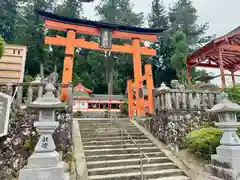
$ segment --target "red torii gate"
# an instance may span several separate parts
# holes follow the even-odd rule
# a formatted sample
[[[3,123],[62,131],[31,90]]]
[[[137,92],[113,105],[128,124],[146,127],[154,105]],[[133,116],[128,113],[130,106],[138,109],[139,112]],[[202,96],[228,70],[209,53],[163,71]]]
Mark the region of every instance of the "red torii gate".
[[[157,40],[157,34],[162,32],[162,29],[157,29],[139,28],[107,23],[78,19],[69,18],[43,11],[38,11],[39,15],[44,18],[45,28],[55,30],[67,32],[67,36],[65,37],[60,36],[52,37],[45,37],[45,43],[48,44],[61,46],[65,46],[65,53],[63,74],[62,81],[63,85],[72,82],[72,75],[74,52],[74,48],[85,48],[95,50],[128,53],[133,55],[134,81],[136,85],[136,106],[134,105],[132,97],[129,100],[129,110],[130,108],[129,116],[133,116],[133,110],[137,110],[137,115],[140,116],[144,115],[144,98],[142,94],[142,82],[146,80],[148,88],[148,99],[149,97],[148,109],[151,114],[154,110],[153,105],[153,97],[152,92],[154,87],[153,86],[152,76],[151,65],[146,65],[145,69],[146,69],[145,75],[142,75],[141,55],[145,55],[152,56],[156,55],[156,50],[149,48],[145,47],[141,47],[141,41],[148,41],[153,42]],[[77,33],[96,36],[100,36],[102,41],[100,43],[86,41],[84,38],[77,38]],[[132,41],[131,45],[127,44],[121,45],[112,45],[112,38],[126,39]],[[62,92],[62,100],[66,100],[67,96],[67,89],[63,87]],[[130,88],[129,91],[133,91]]]
[[[224,70],[227,70],[231,72],[232,80],[234,85],[236,84],[235,77],[234,73],[240,70],[240,25],[239,27],[235,29],[226,35],[225,35],[214,40],[209,43],[201,48],[190,56],[188,57],[187,61],[187,65],[188,79],[191,80],[191,76],[190,72],[191,68],[196,67],[216,68],[220,68],[221,77],[222,85],[222,89],[226,88],[226,83]]]

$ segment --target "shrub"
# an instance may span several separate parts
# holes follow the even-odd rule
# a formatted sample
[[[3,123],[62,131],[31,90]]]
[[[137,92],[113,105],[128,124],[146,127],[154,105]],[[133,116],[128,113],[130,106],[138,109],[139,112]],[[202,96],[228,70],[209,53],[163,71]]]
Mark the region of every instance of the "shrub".
[[[120,109],[122,114],[127,115],[128,115],[128,101],[124,101],[124,103],[120,105]]]
[[[219,129],[215,128],[202,128],[202,129],[194,131],[193,131],[187,135],[184,145],[189,151],[197,156],[207,160],[210,160],[211,156],[211,154],[216,154],[216,148],[219,146],[223,131]]]
[[[229,88],[225,90],[228,94],[229,95],[229,99],[236,103],[240,104],[240,84],[237,84],[239,85],[235,85],[233,88]]]
[[[0,35],[0,59],[3,55],[4,51],[4,45],[5,43],[2,37]]]

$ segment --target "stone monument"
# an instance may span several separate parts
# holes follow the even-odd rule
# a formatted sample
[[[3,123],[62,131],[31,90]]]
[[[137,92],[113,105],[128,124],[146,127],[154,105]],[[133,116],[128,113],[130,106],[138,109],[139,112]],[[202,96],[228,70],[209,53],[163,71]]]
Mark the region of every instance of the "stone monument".
[[[35,148],[35,150],[31,157],[28,160],[28,165],[21,170],[20,169],[19,180],[68,180],[70,175],[64,172],[64,162],[61,161],[59,153],[55,151],[55,144],[53,140],[52,134],[59,125],[59,123],[55,121],[55,110],[65,108],[65,104],[61,103],[59,99],[55,97],[53,93],[55,87],[50,83],[48,83],[45,88],[47,92],[43,97],[38,97],[34,102],[30,102],[27,106],[29,108],[39,109],[39,121],[34,123],[34,126],[37,128],[40,135],[40,138]]]
[[[6,94],[0,92],[0,137],[7,135],[8,131],[8,127],[9,123],[10,113],[12,97]]]
[[[217,127],[223,130],[223,134],[220,142],[220,146],[217,149],[217,154],[211,156],[211,163],[208,167],[209,172],[213,175],[219,178],[226,180],[240,180],[240,140],[236,133],[237,128],[240,127],[240,122],[237,122],[237,118],[236,113],[240,111],[240,106],[228,100],[228,97],[226,93],[222,93],[222,97],[220,103],[214,106],[212,109],[208,110],[209,112],[217,114],[220,122],[214,123]]]

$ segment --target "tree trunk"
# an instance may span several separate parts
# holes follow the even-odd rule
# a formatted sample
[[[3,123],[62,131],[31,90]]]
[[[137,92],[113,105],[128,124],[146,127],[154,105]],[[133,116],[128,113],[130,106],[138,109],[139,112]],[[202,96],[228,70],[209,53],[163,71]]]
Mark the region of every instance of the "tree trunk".
[[[44,76],[44,66],[43,62],[41,62],[40,67],[40,76],[43,80]]]
[[[108,78],[108,94],[111,95],[113,94],[113,67],[112,65],[109,69]]]

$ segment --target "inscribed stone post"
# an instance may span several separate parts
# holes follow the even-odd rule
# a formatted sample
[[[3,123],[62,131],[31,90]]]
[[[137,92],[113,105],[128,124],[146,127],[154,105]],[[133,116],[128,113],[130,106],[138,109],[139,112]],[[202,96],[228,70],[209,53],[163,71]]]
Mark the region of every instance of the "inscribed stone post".
[[[10,116],[11,102],[12,97],[6,94],[0,92],[0,137],[5,136],[7,134],[8,130],[9,120]]]

